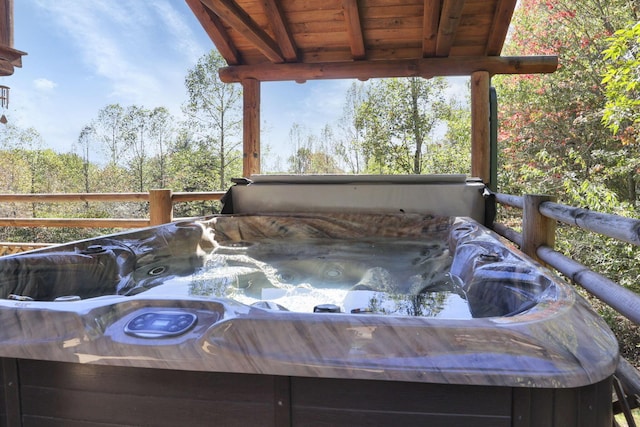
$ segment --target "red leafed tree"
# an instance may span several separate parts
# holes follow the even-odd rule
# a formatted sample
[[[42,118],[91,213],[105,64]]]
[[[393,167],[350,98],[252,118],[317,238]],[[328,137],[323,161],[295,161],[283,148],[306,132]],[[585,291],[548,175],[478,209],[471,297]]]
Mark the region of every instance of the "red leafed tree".
[[[571,0],[521,0],[514,16],[512,32],[503,52],[508,55],[558,55],[560,64],[557,72],[549,75],[525,75],[493,78],[499,94],[500,127],[499,142],[502,148],[500,182],[501,190],[516,193],[544,192],[554,194],[567,203],[582,204],[589,198],[589,205],[596,205],[606,192],[608,198],[627,200],[635,204],[636,170],[639,158],[636,148],[623,145],[603,124],[602,117],[606,99],[601,81],[606,66],[603,51],[607,46],[607,40],[616,30],[639,18],[634,2],[626,0],[585,0],[578,2]],[[605,206],[590,207],[607,209]]]
[[[512,35],[505,46],[505,55],[554,54],[559,56],[560,65],[557,72],[549,75],[497,77],[493,81],[498,91],[500,128],[499,141],[501,152],[498,184],[500,191],[515,194],[547,193],[557,196],[560,202],[575,206],[587,207],[594,210],[638,217],[636,188],[640,157],[637,144],[625,143],[622,134],[614,135],[603,120],[607,99],[603,78],[612,61],[603,52],[612,43],[609,39],[618,29],[628,28],[639,19],[636,0],[521,0],[515,14]],[[632,247],[601,236],[594,239],[594,235],[577,228],[559,227],[556,234],[556,249],[636,292],[640,292],[637,278],[640,274],[640,253]],[[620,340],[621,354],[636,366],[640,368],[640,331],[630,326],[614,310],[594,302]]]

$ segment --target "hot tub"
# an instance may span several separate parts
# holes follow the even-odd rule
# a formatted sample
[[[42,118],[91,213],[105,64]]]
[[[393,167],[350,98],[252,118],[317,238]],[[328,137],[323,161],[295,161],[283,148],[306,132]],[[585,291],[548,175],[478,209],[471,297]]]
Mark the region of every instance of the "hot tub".
[[[391,425],[468,426],[611,426],[611,377],[618,361],[617,341],[598,315],[564,282],[498,238],[472,218],[411,213],[286,213],[221,215],[78,242],[0,259],[0,352],[6,425],[175,425],[376,426]]]

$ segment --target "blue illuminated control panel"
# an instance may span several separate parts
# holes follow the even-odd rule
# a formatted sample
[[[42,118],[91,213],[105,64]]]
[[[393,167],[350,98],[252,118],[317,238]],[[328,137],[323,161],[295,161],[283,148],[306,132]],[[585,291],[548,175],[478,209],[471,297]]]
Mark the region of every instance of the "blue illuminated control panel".
[[[134,336],[144,338],[161,338],[178,336],[190,330],[195,324],[197,320],[197,316],[192,313],[184,311],[149,311],[135,317],[128,322],[125,327],[125,333]]]

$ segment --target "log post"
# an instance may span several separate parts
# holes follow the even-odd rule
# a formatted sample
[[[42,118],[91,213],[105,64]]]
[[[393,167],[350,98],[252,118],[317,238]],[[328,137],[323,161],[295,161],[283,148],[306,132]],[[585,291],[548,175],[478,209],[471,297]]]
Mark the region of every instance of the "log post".
[[[243,176],[248,178],[253,174],[260,174],[260,81],[253,79],[242,80],[243,92]]]
[[[149,191],[150,219],[150,226],[159,225],[172,222],[173,217],[173,212],[172,191],[168,189],[155,189]]]
[[[521,248],[524,253],[535,260],[544,264],[537,254],[537,249],[543,245],[553,248],[555,241],[555,235],[556,221],[542,215],[539,210],[540,204],[547,201],[555,202],[557,198],[547,195],[525,195],[523,203],[522,244]]]
[[[14,0],[2,0],[0,3],[0,20],[2,21],[0,27],[0,45],[12,48],[14,47]]]
[[[486,71],[476,71],[471,74],[471,113],[472,165],[471,176],[481,178],[482,182],[489,183],[490,179],[490,74]]]

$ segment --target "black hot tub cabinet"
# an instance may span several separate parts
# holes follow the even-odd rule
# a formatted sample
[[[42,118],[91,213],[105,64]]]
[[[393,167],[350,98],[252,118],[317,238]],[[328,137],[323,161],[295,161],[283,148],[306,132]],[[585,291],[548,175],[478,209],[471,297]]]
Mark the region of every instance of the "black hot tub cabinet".
[[[611,377],[618,361],[617,342],[604,323],[568,285],[503,242],[472,219],[411,214],[328,214],[228,215],[156,227],[0,258],[0,352],[3,380],[1,425],[48,426],[187,425],[256,426],[611,426]],[[334,297],[324,305],[312,299]],[[303,308],[308,298],[315,309]],[[467,311],[449,308],[454,303]]]

